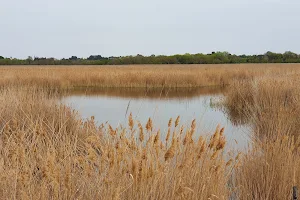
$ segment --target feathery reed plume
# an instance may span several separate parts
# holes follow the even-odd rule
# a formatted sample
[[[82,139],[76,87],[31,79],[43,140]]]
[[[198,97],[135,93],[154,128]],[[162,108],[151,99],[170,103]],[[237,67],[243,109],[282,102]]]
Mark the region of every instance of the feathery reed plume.
[[[233,159],[229,159],[231,160],[227,161],[226,166],[227,167],[231,166],[233,162]]]
[[[240,151],[237,156],[235,158],[236,161],[239,160],[241,153]]]
[[[192,122],[191,127],[190,136],[192,139],[195,132],[196,126],[196,121],[195,118]]]
[[[176,144],[174,140],[173,140],[171,145],[169,149],[167,151],[164,156],[165,157],[165,161],[166,161],[173,158],[175,155],[176,148]]]
[[[202,143],[201,141],[201,145],[198,143],[200,146],[199,152],[197,156],[199,158],[197,159],[201,158],[202,154],[206,151],[206,142],[204,139]]]
[[[191,138],[191,132],[189,131],[187,131],[183,141],[183,145],[186,145],[188,142],[189,144],[189,142]]]
[[[147,152],[146,148],[144,148],[142,154],[142,158],[143,160],[147,160]]]
[[[223,127],[220,131],[220,135],[221,137],[225,134],[224,133],[225,128]]]
[[[220,125],[218,125],[214,134],[211,138],[209,145],[209,148],[213,149],[214,148],[215,148],[219,141],[220,137]]]
[[[180,134],[181,136],[184,130],[184,125],[182,125],[180,129]]]
[[[175,121],[175,126],[176,128],[179,124],[180,120],[180,116],[178,116]]]
[[[214,160],[218,157],[219,151],[218,149],[217,151],[216,151],[212,154],[211,159]]]
[[[151,132],[153,128],[153,124],[151,118],[149,118],[147,124],[146,125],[146,129],[149,133],[150,130]]]
[[[168,129],[166,137],[166,146],[168,142],[170,137],[170,130],[171,132],[170,127],[168,127]]]
[[[170,118],[168,123],[168,127],[169,129],[172,125],[172,120],[174,119]]]
[[[158,144],[158,143],[160,140],[160,130],[158,130],[156,135],[154,139],[154,145]]]
[[[108,126],[110,135],[114,137],[115,135],[116,137],[116,132],[112,127],[110,124]]]
[[[223,149],[225,147],[226,141],[224,136],[220,137],[220,138],[217,145],[216,144],[216,149],[219,150]]]
[[[130,128],[130,130],[133,130],[134,125],[134,121],[132,115],[132,114],[131,112],[128,119],[128,121],[129,119],[128,124]]]
[[[141,123],[138,124],[139,130],[139,138],[140,142],[143,142],[144,138],[143,125],[142,127]]]
[[[198,147],[201,147],[205,140],[204,140],[203,136],[200,136],[198,140],[198,144],[197,142]]]
[[[196,120],[195,118],[192,122],[191,126],[191,130],[195,130],[196,128]]]

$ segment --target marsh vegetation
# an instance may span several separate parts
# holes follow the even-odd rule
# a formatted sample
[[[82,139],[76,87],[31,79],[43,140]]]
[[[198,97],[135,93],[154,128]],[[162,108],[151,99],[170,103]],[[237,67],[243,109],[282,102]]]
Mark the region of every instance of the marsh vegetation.
[[[232,65],[226,64],[224,65],[142,65],[120,66],[30,66],[4,66],[0,67],[0,71],[1,77],[0,82],[0,86],[15,85],[27,85],[32,86],[37,85],[46,88],[71,89],[80,87],[129,88],[134,88],[138,87],[147,88],[194,88],[204,86],[224,86],[229,85],[235,81],[241,80],[245,81],[260,77],[282,77],[299,74],[299,64],[242,64]]]
[[[70,67],[0,67],[0,129],[1,133],[0,158],[0,196],[14,199],[170,199],[290,199],[293,186],[300,184],[300,149],[299,129],[300,123],[299,82],[300,66],[296,64],[263,65],[161,66]],[[187,91],[195,91],[202,86],[218,86],[226,89],[223,107],[231,120],[241,124],[249,124],[252,128],[248,149],[244,152],[236,152],[227,149],[226,127],[217,126],[211,134],[199,136],[195,133],[200,129],[195,120],[182,124],[180,116],[171,116],[165,130],[154,129],[152,117],[143,124],[129,113],[125,124],[116,127],[109,124],[98,125],[94,117],[84,120],[78,112],[58,101],[62,94],[71,90],[81,88],[114,88],[118,90],[122,88],[180,88]]]

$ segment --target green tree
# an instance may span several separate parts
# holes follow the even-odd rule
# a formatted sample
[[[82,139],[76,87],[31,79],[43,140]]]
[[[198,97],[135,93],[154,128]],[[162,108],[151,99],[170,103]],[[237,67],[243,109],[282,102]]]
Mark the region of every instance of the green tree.
[[[29,57],[25,60],[29,63],[27,64],[32,64],[33,58],[31,56],[27,56]]]

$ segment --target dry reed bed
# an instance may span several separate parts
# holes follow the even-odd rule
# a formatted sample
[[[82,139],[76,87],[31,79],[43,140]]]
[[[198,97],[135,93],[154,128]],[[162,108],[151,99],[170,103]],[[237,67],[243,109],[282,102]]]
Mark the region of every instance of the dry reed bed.
[[[0,129],[1,133],[0,158],[0,196],[10,198],[99,199],[226,199],[230,197],[238,199],[290,199],[292,186],[300,184],[299,166],[300,162],[299,117],[300,112],[299,97],[299,65],[217,65],[210,68],[190,66],[181,67],[177,66],[157,68],[148,66],[120,67],[87,67],[83,69],[74,67],[29,67],[1,68],[0,85],[4,87],[0,91]],[[161,141],[159,132],[152,131],[151,119],[144,127],[130,116],[128,127],[115,129],[109,126],[96,127],[93,118],[84,123],[74,110],[58,104],[48,89],[54,88],[58,89],[82,86],[113,87],[146,87],[158,87],[163,82],[166,87],[190,86],[189,84],[204,85],[231,84],[226,101],[226,108],[233,120],[252,123],[254,135],[251,149],[239,158],[233,157],[225,159],[223,129],[218,128],[212,137],[195,139],[193,135],[196,130],[195,123],[191,124],[188,132],[183,132],[178,120],[170,121],[170,130],[166,133],[168,140]],[[35,86],[31,88],[20,88],[21,84]],[[18,89],[8,85],[18,85]],[[160,75],[155,79],[155,75]]]
[[[62,88],[85,87],[162,87],[188,87],[211,86],[222,86],[230,84],[235,80],[246,80],[261,76],[275,76],[300,73],[299,64],[241,64],[239,65],[153,65],[115,66],[55,66],[18,66],[0,67],[0,86],[17,85],[37,85],[49,88]]]
[[[292,199],[291,192],[293,186],[300,186],[300,140],[299,136],[300,124],[300,89],[299,85],[300,81],[296,76],[290,77],[280,77],[272,78],[268,77],[247,81],[238,82],[232,85],[227,94],[226,106],[229,113],[236,122],[249,123],[253,126],[253,147],[243,156],[239,167],[235,169],[235,182],[238,199]]]
[[[296,77],[289,77],[271,78],[265,77],[267,78],[262,78],[251,81],[240,81],[232,84],[227,94],[226,103],[227,112],[233,121],[252,124],[254,127],[254,131],[261,140],[264,136],[269,139],[278,134],[288,134],[293,133],[298,134],[300,127],[300,103],[300,86],[299,88],[300,80]]]
[[[128,126],[115,128],[108,126],[96,127],[93,117],[86,121],[82,121],[75,111],[63,105],[58,105],[54,98],[55,95],[51,95],[39,88],[7,88],[0,91],[0,197],[11,199],[209,199],[228,199],[232,191],[227,184],[237,163],[237,158],[225,156],[224,148],[226,141],[223,134],[224,130],[218,127],[211,138],[195,138],[196,124],[193,120],[188,131],[184,132],[180,124],[180,117],[169,121],[166,140],[161,140],[159,131],[153,131],[151,118],[144,127],[129,115]]]
[[[247,152],[244,156],[241,157],[239,167],[235,168],[235,182],[237,199],[243,199],[247,200],[258,199],[275,200],[288,199],[292,199],[292,190],[293,186],[300,186],[300,140],[290,135],[286,135],[278,135],[275,140],[257,141],[253,143],[253,148]]]

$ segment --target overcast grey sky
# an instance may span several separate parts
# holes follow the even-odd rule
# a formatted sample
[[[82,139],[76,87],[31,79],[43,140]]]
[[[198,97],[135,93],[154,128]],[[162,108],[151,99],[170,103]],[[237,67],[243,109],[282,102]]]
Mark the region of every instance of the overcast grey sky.
[[[156,54],[208,53],[214,51],[227,51],[238,54],[254,54],[263,53],[269,50],[276,52],[282,52],[290,50],[300,54],[300,0],[105,0],[0,0],[0,55],[7,57],[25,58],[29,56],[41,56],[62,58],[74,55],[81,57],[86,57],[92,54],[100,54],[104,56],[134,55],[139,53],[145,55]]]

